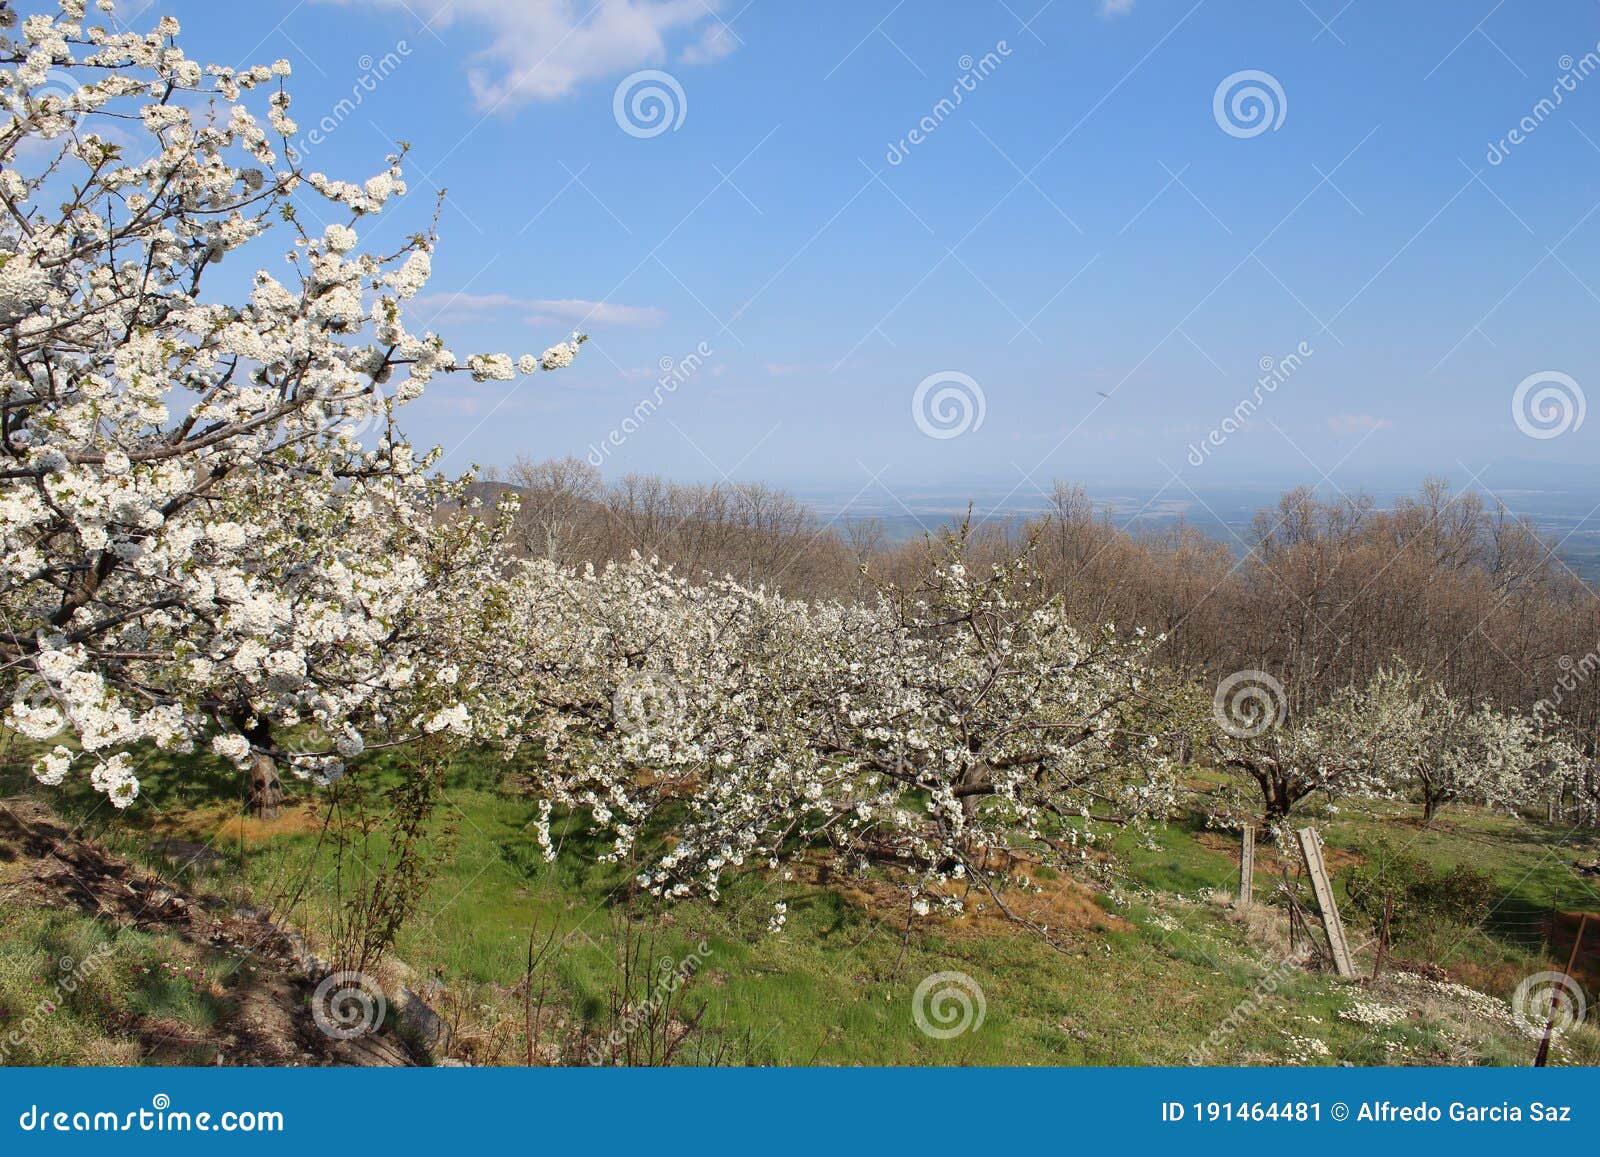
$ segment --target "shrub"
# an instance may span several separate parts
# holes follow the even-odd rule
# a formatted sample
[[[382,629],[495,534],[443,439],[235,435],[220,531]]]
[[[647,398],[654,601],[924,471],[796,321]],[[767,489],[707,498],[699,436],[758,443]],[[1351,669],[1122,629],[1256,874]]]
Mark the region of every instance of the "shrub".
[[[1494,900],[1495,888],[1491,877],[1463,863],[1441,869],[1396,849],[1386,841],[1379,843],[1366,862],[1348,868],[1342,877],[1353,911],[1375,927],[1382,927],[1386,904],[1393,902],[1390,939],[1401,937],[1419,921],[1447,921],[1464,925],[1476,924],[1486,916]]]

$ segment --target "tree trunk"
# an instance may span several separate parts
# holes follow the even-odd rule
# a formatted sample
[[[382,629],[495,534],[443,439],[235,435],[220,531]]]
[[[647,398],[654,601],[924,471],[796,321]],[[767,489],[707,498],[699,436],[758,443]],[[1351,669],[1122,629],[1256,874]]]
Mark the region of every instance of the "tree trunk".
[[[1263,826],[1270,833],[1275,822],[1285,818],[1290,814],[1293,804],[1288,786],[1275,776],[1265,776],[1258,780],[1263,792],[1264,803]]]
[[[283,793],[275,759],[269,754],[272,744],[272,730],[269,721],[258,720],[238,720],[242,733],[252,746],[251,759],[244,773],[245,811],[254,818],[266,820],[275,819],[280,815]]]
[[[268,820],[278,818],[283,797],[282,788],[275,761],[272,756],[264,752],[253,752],[250,765],[246,772],[246,809],[254,818]]]

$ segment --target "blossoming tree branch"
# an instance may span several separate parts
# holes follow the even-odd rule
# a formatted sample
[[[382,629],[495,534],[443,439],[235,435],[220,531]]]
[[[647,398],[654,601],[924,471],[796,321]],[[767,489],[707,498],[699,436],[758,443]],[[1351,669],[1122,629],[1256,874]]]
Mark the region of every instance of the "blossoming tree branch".
[[[440,336],[408,327],[403,310],[430,276],[431,232],[365,252],[360,239],[406,190],[398,156],[362,184],[302,170],[292,151],[286,62],[238,69],[189,60],[168,17],[148,34],[109,30],[68,0],[56,16],[18,17],[0,4],[0,99],[9,118],[0,133],[0,491],[4,535],[0,581],[0,661],[15,691],[9,719],[24,735],[47,744],[37,775],[55,784],[81,767],[116,806],[136,798],[138,745],[186,750],[201,742],[247,771],[251,804],[264,815],[278,807],[282,731],[309,726],[327,742],[295,753],[294,770],[328,776],[369,743],[468,727],[461,693],[435,649],[439,614],[496,567],[494,538],[472,520],[439,520],[438,508],[459,495],[393,427],[394,412],[439,376],[461,370],[483,381],[567,366],[581,337],[516,362],[500,353],[458,359]],[[207,292],[213,270],[239,250],[258,251],[274,237],[289,246],[286,277],[261,269],[244,301],[221,300]]]

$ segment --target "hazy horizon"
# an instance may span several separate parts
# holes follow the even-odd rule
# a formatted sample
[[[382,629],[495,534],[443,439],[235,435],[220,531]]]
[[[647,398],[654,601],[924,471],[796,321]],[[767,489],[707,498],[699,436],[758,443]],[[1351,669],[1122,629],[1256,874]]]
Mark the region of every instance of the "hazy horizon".
[[[758,483],[786,491],[807,505],[824,525],[871,519],[881,523],[887,542],[896,545],[970,516],[975,524],[1014,522],[1049,513],[1052,487],[1058,483],[1082,487],[1097,509],[1123,530],[1136,535],[1187,523],[1241,553],[1248,548],[1248,533],[1257,512],[1272,510],[1283,493],[1307,485],[1325,500],[1367,497],[1378,510],[1392,509],[1398,499],[1416,495],[1427,480],[1442,479],[1456,493],[1475,493],[1492,509],[1501,507],[1527,520],[1555,547],[1557,556],[1586,584],[1600,583],[1600,483],[1578,468],[1553,468],[1551,464],[1514,461],[1467,469],[1423,471],[1408,479],[1399,470],[1364,484],[1295,475],[1249,477],[1210,476],[1192,480],[1173,473],[1165,479],[1068,472],[1028,477],[1015,470],[1012,476],[906,479],[865,471],[845,484],[752,475],[734,480],[691,471],[664,475],[671,482],[694,485]],[[599,471],[605,485],[618,483],[624,471]],[[489,470],[504,479],[503,468]]]

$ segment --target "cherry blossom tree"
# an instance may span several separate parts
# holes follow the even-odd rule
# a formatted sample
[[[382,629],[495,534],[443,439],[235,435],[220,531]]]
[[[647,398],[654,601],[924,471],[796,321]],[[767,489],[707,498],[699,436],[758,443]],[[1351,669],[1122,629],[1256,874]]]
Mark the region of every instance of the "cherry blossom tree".
[[[1280,699],[1263,708],[1250,705],[1261,701],[1219,695],[1204,736],[1212,763],[1253,785],[1258,795],[1258,818],[1269,833],[1280,831],[1300,803],[1318,792],[1331,799],[1349,795],[1381,794],[1387,790],[1382,769],[1392,764],[1399,736],[1408,732],[1409,705],[1394,702],[1370,703],[1361,688],[1340,691],[1328,703],[1291,717]]]
[[[1563,806],[1574,822],[1592,827],[1600,827],[1600,761],[1584,754],[1578,745],[1569,744],[1565,750],[1568,757],[1566,765],[1566,782],[1555,794],[1554,804]]]
[[[1220,703],[1208,737],[1213,761],[1253,782],[1260,793],[1262,819],[1268,826],[1281,825],[1301,801],[1320,791],[1327,799],[1348,796],[1393,797],[1413,791],[1422,797],[1424,822],[1431,822],[1440,807],[1457,799],[1509,811],[1562,793],[1583,765],[1578,749],[1552,729],[1544,728],[1532,717],[1451,696],[1442,685],[1397,662],[1379,670],[1365,685],[1347,688],[1297,718],[1235,717]]]
[[[534,766],[543,815],[539,838],[553,857],[549,820],[557,808],[579,810],[609,837],[609,858],[641,856],[640,884],[659,895],[718,894],[726,874],[744,867],[776,868],[810,856],[840,872],[880,871],[904,884],[917,911],[956,905],[970,888],[1004,908],[1002,867],[1012,855],[1059,865],[1081,859],[1106,823],[1135,823],[1167,814],[1174,785],[1145,720],[1148,641],[1106,628],[1089,637],[1074,630],[1060,601],[1045,595],[1029,556],[973,574],[958,542],[914,589],[884,588],[869,602],[806,602],[728,580],[692,582],[644,559],[573,572],[542,562],[527,565],[500,622],[490,622],[474,677],[486,691],[483,709],[511,749],[536,736],[545,757]],[[664,848],[639,846],[649,836],[665,839]]]
[[[168,17],[146,34],[109,29],[78,0],[62,0],[59,13],[22,18],[0,4],[0,11],[0,388],[0,659],[12,726],[43,747],[36,774],[54,784],[80,766],[119,808],[138,794],[135,751],[143,744],[184,751],[202,743],[246,772],[252,806],[263,815],[276,809],[280,760],[302,774],[332,775],[369,745],[471,728],[458,670],[437,640],[502,571],[494,536],[484,519],[438,515],[462,490],[433,476],[434,454],[416,452],[394,426],[395,411],[452,370],[495,381],[571,363],[581,336],[515,362],[501,353],[458,359],[437,334],[409,329],[402,311],[428,280],[435,236],[429,231],[362,249],[406,188],[398,156],[360,185],[303,170],[292,149],[286,62],[238,69],[189,60]],[[289,248],[285,274],[260,270],[239,300],[212,291],[215,268],[271,246],[272,231]],[[319,737],[284,751],[285,730]]]
[[[1544,727],[1532,716],[1503,711],[1487,703],[1474,704],[1450,695],[1439,681],[1428,679],[1401,663],[1375,674],[1364,694],[1376,710],[1389,712],[1406,723],[1391,751],[1393,786],[1414,788],[1422,798],[1424,823],[1431,823],[1442,806],[1461,799],[1507,812],[1561,794],[1581,760],[1575,747],[1555,729]]]

